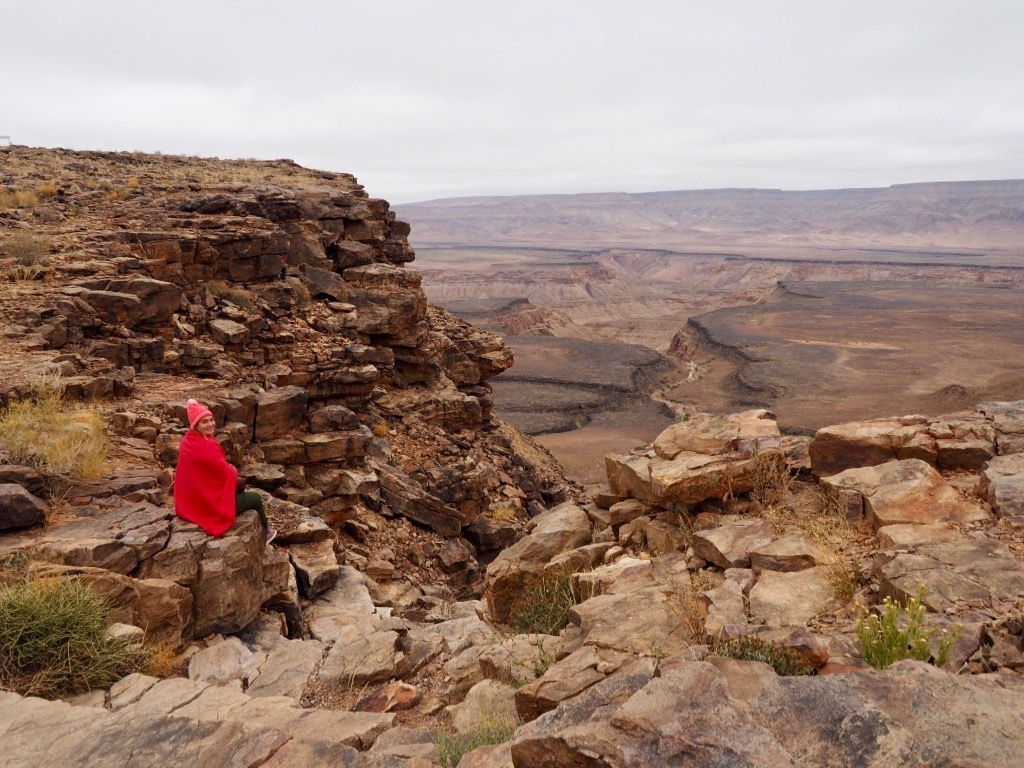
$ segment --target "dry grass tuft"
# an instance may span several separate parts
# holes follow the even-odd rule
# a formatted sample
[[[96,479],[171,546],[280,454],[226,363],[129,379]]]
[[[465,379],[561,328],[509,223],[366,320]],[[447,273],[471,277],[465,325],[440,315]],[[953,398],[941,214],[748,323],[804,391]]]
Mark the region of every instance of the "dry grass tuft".
[[[40,200],[38,193],[34,190],[24,189],[9,189],[0,191],[0,210],[5,210],[21,208],[29,208],[34,207],[39,204]]]
[[[230,302],[235,305],[244,309],[252,309],[254,305],[253,297],[246,291],[240,288],[234,287],[223,281],[216,280],[205,283],[205,287],[208,292],[217,298]]]
[[[758,455],[754,462],[754,469],[752,481],[753,487],[750,493],[750,497],[764,508],[769,508],[785,506],[791,502],[794,474],[787,463],[785,455],[779,452],[766,452]]]
[[[51,244],[48,239],[21,232],[8,236],[0,245],[0,251],[5,256],[13,260],[16,266],[27,267],[43,266],[49,259]]]
[[[837,502],[828,496],[818,484],[798,482],[783,460],[759,463],[751,498],[757,501],[761,516],[772,522],[776,530],[781,533],[795,528],[824,552],[825,558],[820,565],[836,599],[845,604],[851,600],[859,587],[859,575],[850,557],[845,554],[853,542],[855,531]]]
[[[694,642],[701,642],[704,638],[705,621],[708,608],[706,593],[718,585],[706,570],[690,571],[688,582],[673,580],[675,587],[666,604],[670,611],[677,616],[680,624]]]
[[[509,624],[516,634],[538,634],[553,635],[565,628],[569,620],[569,612],[575,602],[571,581],[571,572],[567,569],[563,571],[554,571],[542,574],[524,588],[515,599],[510,609]]]
[[[183,662],[175,647],[168,643],[155,643],[146,646],[148,651],[148,656],[143,673],[163,679],[174,675],[179,672]]]
[[[98,412],[88,408],[71,408],[64,402],[59,383],[49,382],[38,385],[34,394],[29,398],[13,403],[0,417],[0,442],[5,443],[12,462],[30,464],[49,476],[67,480],[94,480],[104,476],[108,467],[107,455],[108,447],[106,425]]]

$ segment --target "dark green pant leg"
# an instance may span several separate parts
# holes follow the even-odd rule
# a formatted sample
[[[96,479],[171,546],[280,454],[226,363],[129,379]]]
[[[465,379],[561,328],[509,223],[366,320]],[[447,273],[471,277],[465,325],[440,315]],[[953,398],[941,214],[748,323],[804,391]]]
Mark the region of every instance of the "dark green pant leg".
[[[249,510],[255,510],[257,514],[265,531],[270,528],[265,511],[262,497],[258,493],[251,491],[241,491],[235,496],[236,515]]]

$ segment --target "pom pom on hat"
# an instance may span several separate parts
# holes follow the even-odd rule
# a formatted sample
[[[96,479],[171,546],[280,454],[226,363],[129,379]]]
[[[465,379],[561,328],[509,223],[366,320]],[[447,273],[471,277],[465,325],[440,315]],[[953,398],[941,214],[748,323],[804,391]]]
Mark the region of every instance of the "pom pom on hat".
[[[195,429],[196,425],[206,416],[213,416],[212,412],[205,406],[194,399],[187,400],[187,414],[190,428]]]

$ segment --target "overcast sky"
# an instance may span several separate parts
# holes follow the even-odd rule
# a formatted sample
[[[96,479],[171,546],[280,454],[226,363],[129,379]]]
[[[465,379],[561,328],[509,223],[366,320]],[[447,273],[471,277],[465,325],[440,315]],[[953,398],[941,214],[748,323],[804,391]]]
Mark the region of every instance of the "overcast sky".
[[[883,185],[919,181],[1024,177],[1024,3],[1014,0],[860,0],[856,2],[607,0],[354,2],[176,0],[172,2],[0,0],[0,131],[19,144],[259,158],[289,157],[307,166],[354,173],[372,194],[396,203],[463,195],[687,189],[730,186],[799,189]]]

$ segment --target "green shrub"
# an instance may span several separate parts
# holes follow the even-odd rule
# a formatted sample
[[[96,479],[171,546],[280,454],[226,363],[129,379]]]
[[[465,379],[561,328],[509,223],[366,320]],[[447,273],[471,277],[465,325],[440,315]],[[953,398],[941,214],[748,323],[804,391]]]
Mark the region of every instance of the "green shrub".
[[[813,673],[813,669],[805,663],[799,654],[778,644],[750,635],[746,635],[734,639],[713,643],[710,650],[712,654],[733,659],[764,662],[773,667],[779,676],[792,676],[809,675]]]
[[[900,660],[913,659],[928,662],[940,667],[946,663],[950,651],[963,628],[958,624],[952,632],[943,631],[938,642],[938,652],[933,656],[931,649],[931,641],[936,629],[926,627],[924,621],[926,610],[923,602],[927,587],[921,585],[916,593],[904,607],[889,597],[884,599],[880,613],[874,614],[858,604],[859,614],[856,625],[865,661],[875,668],[885,668]]]
[[[108,442],[105,423],[97,411],[86,408],[73,409],[66,405],[58,385],[38,387],[32,397],[12,403],[0,417],[0,442],[6,445],[12,462],[29,464],[52,476],[78,480],[95,480],[106,474]]]
[[[525,587],[512,603],[509,622],[512,629],[519,634],[557,634],[568,624],[569,612],[574,603],[571,585],[571,574],[564,572],[543,574]]]
[[[446,729],[433,732],[433,738],[438,750],[438,762],[445,768],[455,768],[465,754],[483,746],[503,743],[511,739],[517,727],[517,723],[499,719],[484,719],[476,727],[464,734]]]
[[[53,697],[65,696],[111,685],[125,675],[145,668],[149,661],[149,653],[140,646],[109,636],[107,629],[108,604],[82,582],[74,580],[28,580],[0,587],[0,687],[26,695]]]

